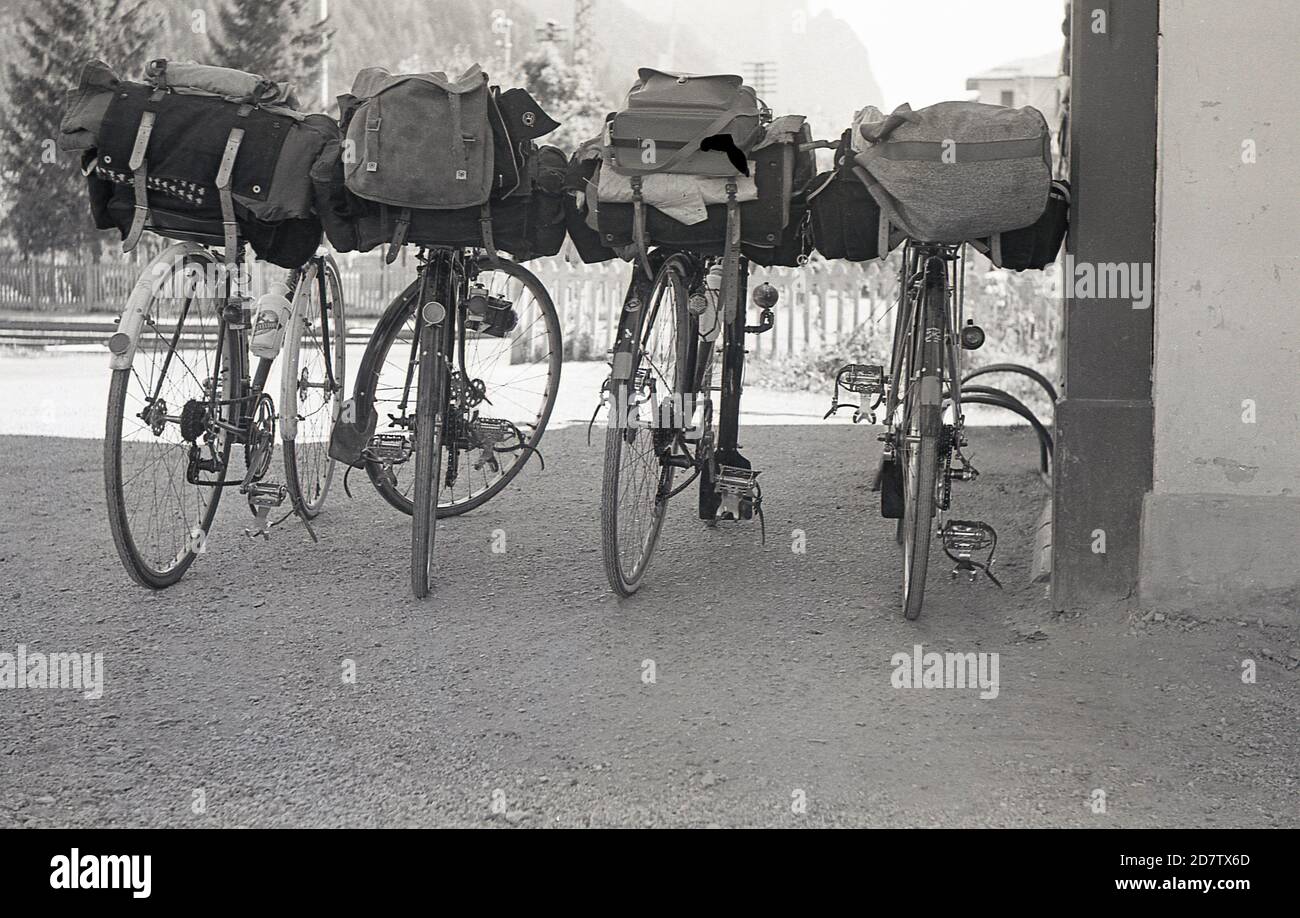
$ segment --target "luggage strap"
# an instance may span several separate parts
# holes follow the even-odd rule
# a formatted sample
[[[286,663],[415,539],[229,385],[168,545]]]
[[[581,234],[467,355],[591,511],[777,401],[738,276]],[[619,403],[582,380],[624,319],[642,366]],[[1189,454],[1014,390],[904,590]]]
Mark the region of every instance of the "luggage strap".
[[[730,324],[735,321],[740,306],[739,299],[739,263],[741,236],[741,219],[737,194],[737,182],[728,180],[726,188],[728,198],[727,203],[726,236],[723,257],[723,268],[720,293],[722,297],[725,323]]]
[[[654,273],[650,266],[645,231],[645,218],[641,176],[635,175],[630,177],[633,199],[633,240],[638,256],[647,278],[653,279]]]
[[[380,130],[382,123],[379,95],[368,99],[366,105],[365,131],[368,135],[365,139],[367,158],[365,166],[367,172],[378,172],[378,160],[380,145]]]
[[[663,162],[654,164],[653,168],[645,169],[646,172],[665,172],[678,163],[688,158],[699,150],[700,145],[704,139],[718,134],[722,132],[743,113],[732,110],[728,110],[717,118],[695,138],[685,143]],[[749,151],[741,151],[748,155]],[[618,145],[628,145],[624,142]]]
[[[128,164],[133,173],[134,207],[132,223],[123,243],[123,252],[130,252],[138,243],[149,217],[148,199],[147,195],[148,169],[145,156],[156,117],[153,111],[145,111],[142,116]]]
[[[394,230],[390,243],[388,251],[385,256],[385,264],[392,264],[396,259],[399,252],[405,243],[409,230],[411,219],[411,208],[403,207],[399,211]]]
[[[238,229],[231,190],[231,183],[234,165],[245,134],[244,128],[233,128],[228,137],[217,174],[216,185],[219,196],[222,214],[225,254],[226,263],[233,266],[238,258]]]
[[[490,201],[485,201],[480,207],[480,228],[483,244],[487,254],[486,256],[489,262],[495,269],[499,264],[499,258],[495,243],[491,219]]]

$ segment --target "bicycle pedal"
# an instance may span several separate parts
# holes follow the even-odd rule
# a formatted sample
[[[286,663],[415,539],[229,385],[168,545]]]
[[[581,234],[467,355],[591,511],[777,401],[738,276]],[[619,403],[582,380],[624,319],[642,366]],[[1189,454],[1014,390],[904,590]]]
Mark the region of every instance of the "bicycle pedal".
[[[948,520],[940,531],[944,546],[955,554],[969,556],[975,552],[989,549],[996,544],[996,532],[991,525],[980,521]]]
[[[979,573],[983,573],[998,586],[1002,586],[998,579],[991,573],[997,541],[997,534],[992,526],[982,521],[948,520],[939,531],[944,551],[956,563],[949,576],[954,579],[960,574],[966,574],[969,582],[974,582]],[[975,553],[988,553],[983,560],[975,560]]]
[[[413,434],[406,432],[386,432],[374,434],[369,442],[366,451],[366,458],[382,464],[399,464],[408,460],[413,452]]]
[[[251,538],[261,537],[268,540],[270,527],[269,514],[271,510],[282,505],[288,494],[288,490],[284,485],[268,484],[254,482],[247,486],[246,491],[249,505],[254,514],[255,526],[251,528],[245,528],[245,535]]]
[[[836,375],[837,385],[847,390],[858,394],[875,395],[884,394],[884,368],[878,365],[848,364],[841,368]]]
[[[715,481],[715,490],[721,498],[716,518],[720,520],[750,520],[761,506],[761,490],[757,481],[760,471],[736,466],[719,465]]]

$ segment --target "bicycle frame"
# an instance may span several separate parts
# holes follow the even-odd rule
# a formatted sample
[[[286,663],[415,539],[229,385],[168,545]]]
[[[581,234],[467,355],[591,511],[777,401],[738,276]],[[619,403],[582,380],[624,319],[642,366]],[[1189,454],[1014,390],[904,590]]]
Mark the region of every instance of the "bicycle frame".
[[[911,383],[915,381],[916,367],[912,379],[902,379],[903,366],[908,363],[921,322],[921,305],[928,272],[942,270],[946,304],[945,313],[947,330],[948,358],[943,377],[943,390],[952,406],[953,422],[959,444],[961,430],[964,425],[961,397],[962,363],[958,333],[964,322],[964,267],[963,246],[916,243],[908,240],[903,252],[899,284],[899,307],[896,313],[889,380],[886,396],[884,417],[887,425],[888,444],[897,429],[908,430],[911,406],[900,401],[900,392],[905,398]],[[901,406],[903,415],[897,415]]]

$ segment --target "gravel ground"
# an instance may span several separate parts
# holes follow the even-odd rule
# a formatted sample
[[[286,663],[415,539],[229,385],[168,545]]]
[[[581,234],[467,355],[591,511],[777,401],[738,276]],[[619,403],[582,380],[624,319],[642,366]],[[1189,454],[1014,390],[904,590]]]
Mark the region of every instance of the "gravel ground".
[[[768,539],[762,547],[756,525],[705,531],[679,498],[641,595],[618,602],[604,584],[599,551],[600,444],[586,447],[581,429],[552,430],[543,445],[547,462],[482,510],[438,527],[440,570],[434,597],[418,603],[408,595],[408,526],[354,475],[354,501],[338,490],[318,524],[319,546],[296,525],[279,528],[268,545],[241,537],[247,509],[228,494],[206,554],[177,588],[153,594],[128,583],[111,545],[103,502],[98,441],[0,437],[4,510],[0,523],[0,650],[103,652],[106,690],[97,701],[70,690],[0,690],[0,826],[824,826],[1300,826],[1300,646],[1292,596],[1265,598],[1234,608],[1048,611],[1044,587],[1029,583],[1033,528],[1047,495],[1027,433],[985,429],[971,433],[981,481],[957,487],[961,515],[991,521],[1004,539],[998,568],[1006,585],[951,583],[936,561],[922,620],[908,624],[896,610],[898,551],[865,486],[873,430],[830,426],[746,430],[745,451],[764,472]],[[892,654],[924,650],[1000,653],[1000,694],[982,701],[977,689],[907,690],[891,688]],[[1257,660],[1257,683],[1241,683],[1244,658]],[[506,553],[492,553],[495,530],[505,530]],[[1095,790],[1105,790],[1106,813],[1092,812]],[[343,681],[344,660],[356,661],[356,683]],[[644,661],[654,661],[655,683],[643,682]],[[803,529],[806,553],[791,549]]]

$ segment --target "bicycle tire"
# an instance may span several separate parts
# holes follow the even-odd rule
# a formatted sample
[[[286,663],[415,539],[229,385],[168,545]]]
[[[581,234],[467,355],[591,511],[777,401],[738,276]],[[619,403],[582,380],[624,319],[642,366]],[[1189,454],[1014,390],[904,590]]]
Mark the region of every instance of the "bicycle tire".
[[[126,495],[126,486],[133,478],[124,466],[124,453],[132,450],[124,434],[124,423],[133,380],[147,390],[137,364],[143,369],[144,342],[137,341],[131,367],[113,369],[107,402],[103,468],[109,528],[119,559],[132,580],[143,587],[158,590],[172,586],[182,578],[205,547],[220,499],[233,439],[222,435],[219,455],[222,471],[207,486],[191,485],[197,495],[206,495],[206,501],[181,542],[184,547],[175,554],[170,565],[163,567],[149,557],[132,523],[132,513]],[[153,272],[155,281],[149,301],[142,306],[145,319],[139,336],[144,337],[147,328],[157,332],[155,308],[160,301],[156,294],[165,280],[155,269],[171,260],[168,274],[184,274],[191,265],[203,271],[216,265],[216,258],[206,251],[193,246],[176,246],[164,251],[146,267],[141,276]],[[241,343],[238,332],[227,327],[224,333],[227,359]],[[171,349],[174,355],[182,339],[183,320],[177,323]],[[224,374],[224,392],[229,398],[234,375],[227,370]],[[180,493],[173,481],[162,491],[180,499]],[[183,360],[166,361],[165,366],[187,366]],[[188,318],[191,304],[182,309],[182,317]],[[161,444],[161,433],[154,433],[155,445]],[[161,459],[153,459],[145,468],[155,467]],[[155,477],[154,495],[156,500],[159,491]],[[150,519],[157,519],[156,507]]]
[[[308,520],[319,516],[330,489],[337,463],[328,454],[330,432],[341,414],[342,400],[339,396],[346,378],[346,318],[341,279],[333,257],[327,255],[320,259],[313,259],[302,273],[294,300],[305,291],[310,295],[303,309],[296,301],[283,357],[280,413],[284,419],[281,428],[286,484],[292,502]],[[319,383],[300,380],[299,367],[302,360],[303,335],[296,332],[299,324],[309,331],[318,319],[323,324],[319,336],[308,335],[320,353],[331,350],[331,371],[334,387],[322,404],[311,410],[313,415],[323,410],[328,419],[321,438],[309,439],[298,436],[298,425],[308,417],[295,413],[289,424],[291,408],[311,398],[311,390],[329,386],[323,375]],[[322,294],[321,301],[328,303],[326,320],[319,316],[320,304],[310,299],[312,288]],[[316,315],[307,315],[304,310],[314,310]]]
[[[903,609],[906,620],[916,621],[922,610],[936,502],[936,487],[939,463],[939,442],[942,431],[943,370],[946,351],[944,346],[947,326],[944,317],[947,300],[946,274],[941,273],[925,285],[918,335],[913,343],[919,365],[914,394],[906,396],[914,400],[904,441],[904,471],[905,493],[903,525]]]
[[[687,309],[689,263],[685,256],[672,256],[659,268],[646,296],[640,301],[645,305],[635,313],[632,357],[627,378],[611,387],[612,409],[616,415],[607,426],[601,498],[601,535],[603,564],[610,586],[619,596],[629,597],[638,591],[660,536],[669,501],[660,497],[671,490],[675,467],[662,462],[653,437],[666,435],[661,429],[652,426],[647,440],[645,428],[624,427],[618,415],[626,405],[630,411],[638,369],[646,358],[644,351],[651,323],[658,319],[662,296],[659,292],[664,281],[672,281],[674,290],[671,319],[674,328],[672,346],[676,358],[672,394],[681,393],[681,380],[694,378],[693,367],[688,367],[687,335],[694,334]],[[623,562],[625,541],[633,541],[620,531],[632,509],[620,514],[625,458],[637,443],[650,447],[649,454],[659,466],[654,495],[646,494],[649,477],[636,485],[643,504],[648,495],[653,502],[649,509],[647,525],[637,527],[640,535],[632,564],[626,567]],[[629,320],[625,311],[623,324]]]
[[[415,472],[412,519],[411,558],[411,590],[418,599],[429,594],[430,570],[435,541],[438,493],[440,487],[445,410],[446,356],[447,337],[453,314],[451,305],[443,302],[444,314],[439,323],[429,324],[421,315],[416,318],[422,323],[419,350],[419,384],[414,434]],[[442,303],[449,284],[430,284],[438,301]],[[447,264],[442,270],[452,270]],[[425,271],[434,269],[426,265]]]

